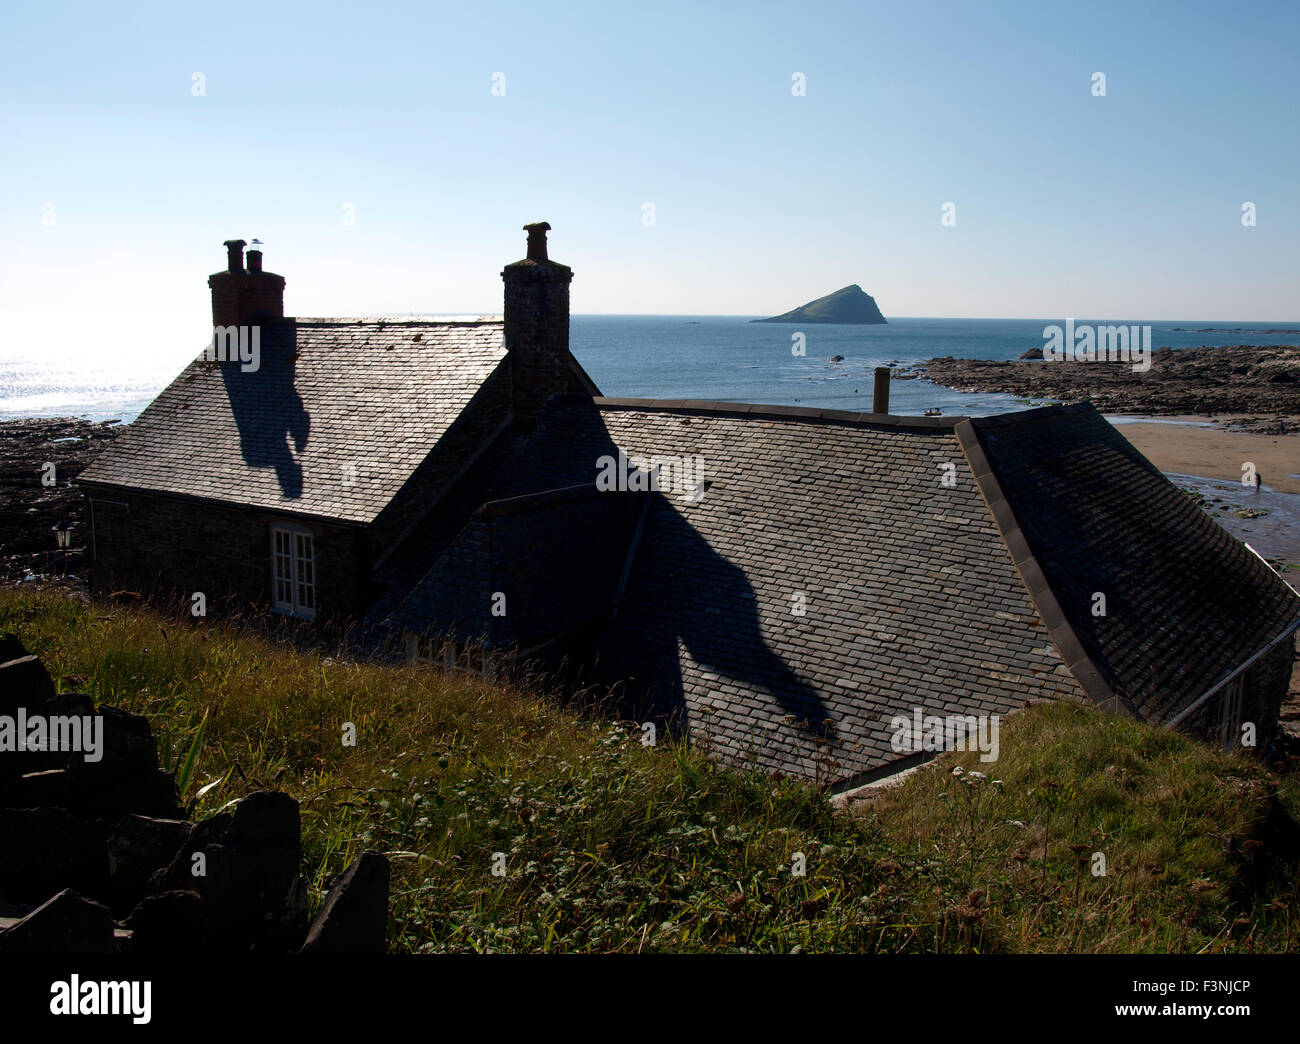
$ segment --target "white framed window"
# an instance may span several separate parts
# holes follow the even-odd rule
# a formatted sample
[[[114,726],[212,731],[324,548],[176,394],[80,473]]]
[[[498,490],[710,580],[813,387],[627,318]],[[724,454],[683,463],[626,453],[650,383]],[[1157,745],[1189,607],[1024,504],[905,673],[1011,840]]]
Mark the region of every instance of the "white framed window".
[[[314,618],[316,609],[315,586],[314,543],[311,532],[298,527],[277,525],[271,527],[272,605],[276,611],[307,619]]]

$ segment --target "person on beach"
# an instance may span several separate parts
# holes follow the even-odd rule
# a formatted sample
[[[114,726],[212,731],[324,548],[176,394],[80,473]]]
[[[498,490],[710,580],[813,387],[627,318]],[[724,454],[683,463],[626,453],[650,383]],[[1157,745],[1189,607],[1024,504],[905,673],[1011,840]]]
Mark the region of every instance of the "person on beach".
[[[1260,473],[1257,470],[1255,477],[1255,482],[1256,492],[1258,495],[1261,491],[1261,487],[1262,481]]]

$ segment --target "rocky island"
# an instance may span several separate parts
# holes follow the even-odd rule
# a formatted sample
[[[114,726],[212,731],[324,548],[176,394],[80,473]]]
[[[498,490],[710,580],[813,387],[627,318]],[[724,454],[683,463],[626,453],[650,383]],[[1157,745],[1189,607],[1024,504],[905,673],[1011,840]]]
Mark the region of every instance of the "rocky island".
[[[780,315],[771,318],[751,320],[750,322],[851,324],[860,325],[888,323],[873,298],[864,292],[859,285],[853,284]]]

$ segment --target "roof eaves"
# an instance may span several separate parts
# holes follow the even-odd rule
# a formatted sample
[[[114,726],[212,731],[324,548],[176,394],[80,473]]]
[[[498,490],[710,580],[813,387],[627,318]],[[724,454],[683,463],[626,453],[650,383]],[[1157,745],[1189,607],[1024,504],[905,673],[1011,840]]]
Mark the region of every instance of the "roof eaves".
[[[206,504],[229,509],[262,513],[342,526],[361,528],[368,527],[374,519],[351,519],[338,516],[299,511],[221,498],[200,496],[161,489],[78,477],[72,482],[89,492],[101,490],[125,494],[142,494],[150,496],[169,498],[186,502]]]

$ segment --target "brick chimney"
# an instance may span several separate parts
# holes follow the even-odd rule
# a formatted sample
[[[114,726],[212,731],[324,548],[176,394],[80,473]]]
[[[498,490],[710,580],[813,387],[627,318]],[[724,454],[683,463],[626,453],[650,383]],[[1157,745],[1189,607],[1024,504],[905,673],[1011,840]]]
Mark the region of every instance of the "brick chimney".
[[[504,340],[512,361],[513,408],[517,420],[528,426],[536,421],[550,396],[572,391],[578,387],[569,352],[569,285],[573,275],[571,268],[548,259],[546,235],[551,226],[544,221],[523,226],[528,235],[526,258],[506,266],[502,273],[504,284]]]
[[[257,249],[249,251],[247,270],[244,261],[245,240],[229,240],[224,242],[228,255],[227,270],[210,275],[208,281],[211,291],[213,326],[251,326],[284,318],[283,298],[285,279],[281,276],[262,270],[262,252]]]

